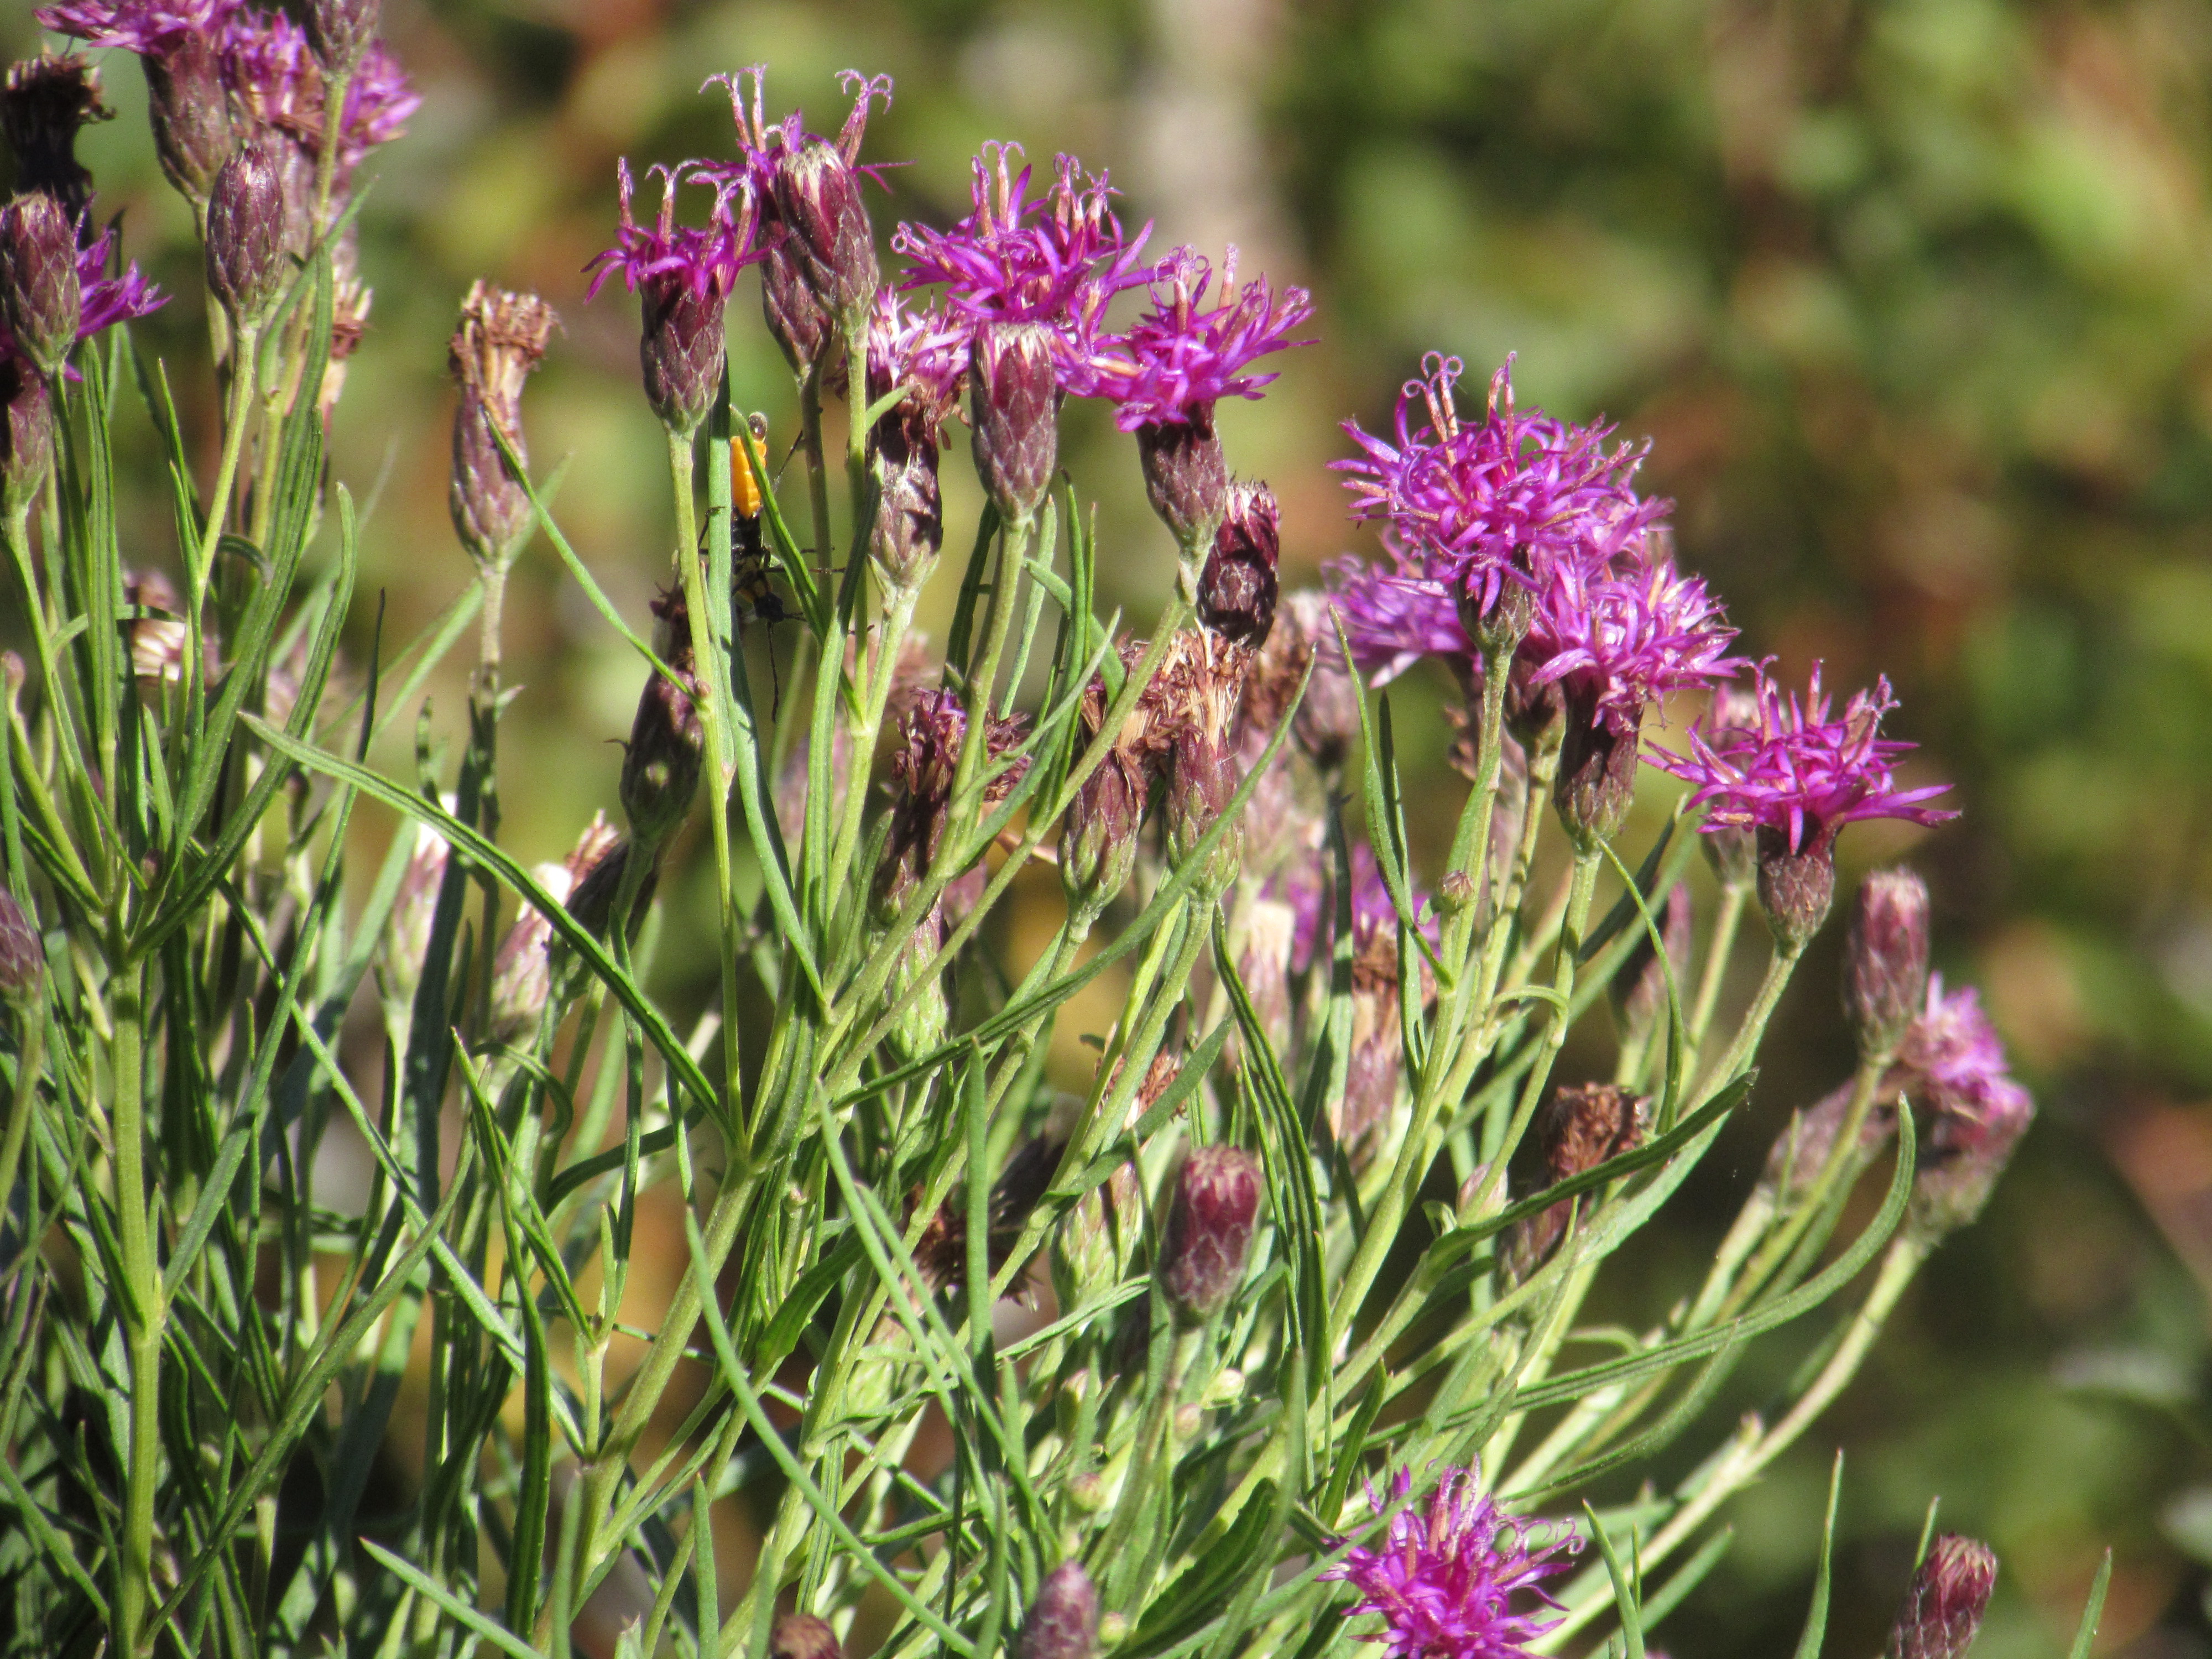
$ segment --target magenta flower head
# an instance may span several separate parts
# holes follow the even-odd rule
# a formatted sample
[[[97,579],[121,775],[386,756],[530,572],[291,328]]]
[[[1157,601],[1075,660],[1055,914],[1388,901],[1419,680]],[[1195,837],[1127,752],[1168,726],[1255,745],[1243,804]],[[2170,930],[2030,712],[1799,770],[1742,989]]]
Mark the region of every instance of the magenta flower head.
[[[1074,376],[1071,388],[1116,404],[1116,425],[1137,436],[1150,501],[1186,551],[1204,549],[1226,509],[1226,467],[1214,426],[1214,404],[1226,395],[1255,398],[1276,374],[1248,373],[1255,360],[1304,342],[1288,335],[1313,314],[1311,300],[1303,289],[1288,288],[1278,301],[1263,277],[1236,289],[1236,248],[1226,251],[1217,305],[1206,303],[1213,273],[1206,261],[1188,246],[1176,249],[1152,274],[1151,309],[1125,335],[1108,338]]]
[[[1501,643],[1518,636],[1527,601],[1519,599],[1491,621],[1508,592],[1533,593],[1547,565],[1571,558],[1601,566],[1666,513],[1667,503],[1638,498],[1631,485],[1643,452],[1626,445],[1607,449],[1608,426],[1576,427],[1515,408],[1509,360],[1492,380],[1486,413],[1478,424],[1461,422],[1454,390],[1464,370],[1461,360],[1431,352],[1424,361],[1424,376],[1404,386],[1396,412],[1395,444],[1346,422],[1345,428],[1364,454],[1336,464],[1355,499],[1353,517],[1386,525],[1423,574],[1445,580],[1472,632],[1494,626]],[[1417,411],[1428,417],[1417,429]]]
[[[1833,895],[1833,842],[1843,825],[1863,819],[1895,818],[1928,826],[1958,816],[1923,804],[1949,788],[1945,784],[1900,788],[1893,763],[1916,745],[1879,737],[1880,720],[1896,706],[1886,678],[1853,696],[1838,715],[1833,714],[1816,664],[1803,697],[1783,694],[1761,665],[1754,680],[1757,723],[1690,732],[1691,754],[1656,751],[1653,763],[1693,785],[1692,801],[1706,811],[1706,829],[1730,825],[1756,831],[1760,901],[1780,939],[1798,948],[1824,921]]]
[[[1723,653],[1736,633],[1700,580],[1679,574],[1668,559],[1644,556],[1640,542],[1625,572],[1597,572],[1576,561],[1553,565],[1538,599],[1535,618],[1520,654],[1529,688],[1557,684],[1564,707],[1563,746],[1554,794],[1563,823],[1578,845],[1589,848],[1617,830],[1630,805],[1639,732],[1645,708],[1672,691],[1727,679],[1746,664]]]
[[[1349,555],[1329,562],[1324,572],[1357,668],[1373,687],[1383,686],[1428,657],[1463,664],[1473,657],[1473,647],[1450,592],[1442,581],[1425,574],[1395,545],[1395,539],[1386,532],[1385,545],[1396,568],[1385,569]]]
[[[149,120],[161,166],[177,188],[196,204],[202,203],[216,169],[230,150],[232,133],[222,82],[220,46],[225,26],[239,8],[239,0],[58,0],[35,13],[41,26],[97,47],[125,49],[142,58],[148,86]]]
[[[1146,280],[1136,261],[1149,227],[1130,240],[1111,212],[1107,178],[1086,179],[1073,157],[1060,157],[1057,184],[1040,202],[1030,199],[1030,169],[1010,173],[1018,146],[993,143],[974,162],[973,212],[948,232],[908,223],[899,228],[893,243],[911,262],[902,289],[943,284],[946,306],[974,334],[969,386],[975,462],[986,493],[1007,523],[1027,523],[1048,490],[1057,457],[1057,403],[1065,379],[1079,375],[1112,295]]]
[[[1543,1581],[1567,1570],[1565,1556],[1579,1552],[1582,1540],[1572,1524],[1546,1525],[1503,1513],[1492,1495],[1481,1490],[1478,1469],[1446,1468],[1422,1510],[1406,1504],[1413,1488],[1410,1471],[1401,1471],[1393,1482],[1389,1504],[1369,1487],[1369,1501],[1376,1516],[1390,1514],[1386,1544],[1379,1549],[1354,1548],[1321,1577],[1348,1582],[1360,1595],[1346,1616],[1379,1613],[1383,1626],[1360,1638],[1382,1644],[1393,1659],[1526,1659],[1529,1644],[1559,1622],[1545,1614],[1559,1604],[1541,1588]]]
[[[2004,1049],[1971,987],[1947,994],[1940,975],[1929,977],[1925,1009],[1905,1030],[1893,1073],[1932,1119],[1922,1150],[1906,1224],[1930,1243],[1978,1217],[2034,1114],[2033,1098],[2010,1075]]]
[[[694,432],[717,394],[725,360],[724,310],[739,270],[763,256],[756,244],[755,196],[744,180],[726,179],[716,184],[708,222],[703,227],[678,227],[674,221],[676,191],[686,182],[714,182],[696,163],[652,169],[662,183],[659,213],[650,226],[639,225],[632,216],[633,180],[626,161],[618,168],[621,223],[617,243],[593,258],[587,301],[617,272],[642,300],[641,361],[647,399],[664,424],[680,435]]]
[[[969,346],[964,331],[936,309],[904,311],[896,292],[884,289],[877,296],[867,337],[867,396],[873,404],[902,389],[902,401],[878,420],[869,439],[869,452],[877,471],[878,492],[870,550],[887,584],[896,589],[912,589],[926,579],[942,547],[944,530],[939,462],[944,426],[954,413],[968,367]]]

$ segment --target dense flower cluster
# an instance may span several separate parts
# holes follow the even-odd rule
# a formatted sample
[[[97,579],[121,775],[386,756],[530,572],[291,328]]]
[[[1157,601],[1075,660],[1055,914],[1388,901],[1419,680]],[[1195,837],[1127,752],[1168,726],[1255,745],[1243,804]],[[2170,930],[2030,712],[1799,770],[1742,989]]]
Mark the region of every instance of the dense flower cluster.
[[[1551,1530],[1501,1510],[1493,1496],[1481,1489],[1478,1470],[1447,1468],[1422,1508],[1411,1506],[1412,1474],[1400,1471],[1387,1502],[1370,1487],[1369,1501],[1378,1517],[1400,1505],[1389,1519],[1385,1544],[1379,1549],[1354,1548],[1322,1577],[1349,1582],[1360,1594],[1350,1612],[1381,1613],[1383,1626],[1362,1638],[1381,1644],[1395,1659],[1516,1659],[1557,1621],[1545,1616],[1555,1604],[1541,1588],[1543,1581],[1567,1570],[1563,1556],[1578,1552],[1582,1540],[1571,1525]]]

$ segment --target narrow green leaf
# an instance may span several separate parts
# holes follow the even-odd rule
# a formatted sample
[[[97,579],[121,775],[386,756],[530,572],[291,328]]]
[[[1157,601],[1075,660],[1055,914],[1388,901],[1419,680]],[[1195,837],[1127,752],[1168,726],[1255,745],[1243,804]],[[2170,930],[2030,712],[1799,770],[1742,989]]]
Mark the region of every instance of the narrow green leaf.
[[[2112,1562],[2112,1551],[2108,1548],[2103,1555],[2069,1652],[2069,1659],[2089,1659],[2110,1581]]]
[[[1814,1585],[1805,1626],[1796,1652],[1796,1659],[1819,1659],[1824,1644],[1831,1590],[1834,1533],[1844,1459],[1840,1449],[1834,1458],[1818,1558]]]
[[[1595,1540],[1600,1551],[1613,1589],[1627,1659],[1644,1659],[1643,1622],[1636,1591],[1622,1566],[1614,1547],[1593,1506],[1586,1500],[1583,1506]]]

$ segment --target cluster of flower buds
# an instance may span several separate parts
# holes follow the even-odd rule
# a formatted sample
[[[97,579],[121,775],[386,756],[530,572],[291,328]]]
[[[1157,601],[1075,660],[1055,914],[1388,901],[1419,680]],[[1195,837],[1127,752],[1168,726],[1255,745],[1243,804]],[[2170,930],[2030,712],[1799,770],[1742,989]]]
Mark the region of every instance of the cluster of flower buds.
[[[454,421],[449,505],[454,525],[465,548],[482,568],[504,568],[533,528],[534,513],[522,480],[501,449],[502,438],[519,460],[527,461],[520,417],[520,396],[526,380],[542,359],[558,319],[552,308],[535,295],[492,289],[479,280],[469,289],[449,350],[449,365],[460,392]]]

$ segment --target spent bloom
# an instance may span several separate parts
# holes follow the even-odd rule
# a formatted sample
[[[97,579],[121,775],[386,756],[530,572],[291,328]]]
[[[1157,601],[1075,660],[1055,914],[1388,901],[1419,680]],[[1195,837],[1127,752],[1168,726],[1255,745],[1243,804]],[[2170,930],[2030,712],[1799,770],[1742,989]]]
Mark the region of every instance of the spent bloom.
[[[102,100],[99,72],[82,55],[43,53],[9,66],[0,90],[0,131],[15,158],[17,191],[48,193],[62,204],[72,222],[83,226],[93,191],[91,173],[75,157],[75,142],[83,125],[112,118]]]
[[[1380,1613],[1383,1627],[1361,1638],[1380,1643],[1397,1659],[1522,1659],[1531,1642],[1558,1622],[1545,1613],[1558,1604],[1541,1588],[1542,1581],[1567,1569],[1560,1556],[1578,1552],[1581,1540],[1571,1524],[1553,1530],[1502,1512],[1492,1496],[1480,1489],[1479,1470],[1447,1468],[1423,1508],[1407,1504],[1412,1490],[1411,1471],[1401,1471],[1393,1483],[1389,1504],[1369,1488],[1369,1502],[1378,1517],[1395,1504],[1382,1548],[1350,1550],[1343,1561],[1321,1576],[1352,1583],[1360,1595],[1346,1614]]]
[[[1431,352],[1424,361],[1424,376],[1404,385],[1396,410],[1395,442],[1346,422],[1345,428],[1363,454],[1335,464],[1354,498],[1353,517],[1382,524],[1415,561],[1419,574],[1443,580],[1467,616],[1487,617],[1509,585],[1533,590],[1544,566],[1564,558],[1602,563],[1666,514],[1666,502],[1638,497],[1631,485],[1643,452],[1626,444],[1608,449],[1609,427],[1577,427],[1515,407],[1509,359],[1491,381],[1487,409],[1479,422],[1462,422],[1454,392],[1464,369],[1461,360]]]

